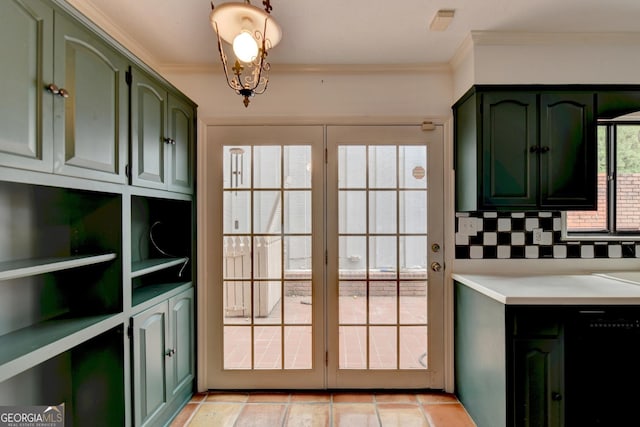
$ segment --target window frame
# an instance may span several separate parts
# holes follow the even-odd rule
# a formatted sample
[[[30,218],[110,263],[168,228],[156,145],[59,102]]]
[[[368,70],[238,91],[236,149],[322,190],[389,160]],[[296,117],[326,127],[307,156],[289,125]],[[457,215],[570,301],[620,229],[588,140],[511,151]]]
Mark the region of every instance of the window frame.
[[[597,130],[601,127],[606,127],[605,139],[606,147],[606,194],[607,208],[606,229],[598,231],[589,231],[585,230],[577,231],[569,231],[567,227],[567,219],[568,213],[565,211],[561,212],[562,224],[562,229],[561,240],[567,241],[640,241],[640,230],[636,231],[616,231],[617,203],[617,187],[616,183],[617,169],[617,126],[631,125],[640,126],[640,117],[635,115],[626,119],[621,118],[606,120],[598,120],[597,125]]]

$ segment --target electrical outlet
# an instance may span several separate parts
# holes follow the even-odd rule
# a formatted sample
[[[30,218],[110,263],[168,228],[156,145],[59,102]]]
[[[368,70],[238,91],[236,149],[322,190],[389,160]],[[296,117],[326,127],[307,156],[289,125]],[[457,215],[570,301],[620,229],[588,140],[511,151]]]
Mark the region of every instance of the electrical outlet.
[[[533,230],[533,244],[541,244],[542,242],[542,229],[540,228],[536,228],[534,229]]]

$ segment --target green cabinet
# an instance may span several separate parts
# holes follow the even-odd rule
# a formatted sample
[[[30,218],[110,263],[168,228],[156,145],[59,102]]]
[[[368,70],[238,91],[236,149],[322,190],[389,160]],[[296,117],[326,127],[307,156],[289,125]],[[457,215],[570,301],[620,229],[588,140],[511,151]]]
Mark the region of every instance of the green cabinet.
[[[47,3],[36,0],[11,0],[2,3],[0,17],[2,40],[11,40],[11,43],[1,43],[0,52],[4,58],[13,58],[3,63],[3,83],[0,84],[5,95],[0,102],[0,127],[4,130],[0,140],[0,165],[120,183],[126,182],[125,167],[127,161],[128,115],[128,89],[125,76],[128,64],[125,58],[101,39]]]
[[[507,321],[513,323],[513,333],[511,337],[506,337],[513,354],[511,373],[513,388],[513,403],[514,425],[523,427],[534,426],[560,427],[565,425],[564,418],[564,348],[562,315],[544,307],[539,308],[533,307],[507,307]]]
[[[52,123],[54,98],[45,91],[45,87],[53,81],[53,46],[51,41],[53,32],[53,8],[38,1],[27,2],[16,0],[8,0],[0,3],[0,45],[0,55],[3,59],[0,83],[0,90],[3,95],[0,99],[0,128],[3,132],[0,136],[0,165],[52,173],[53,167]]]
[[[155,425],[171,417],[191,395],[194,375],[194,335],[193,290],[189,289],[132,317],[133,337],[134,421],[135,426]]]
[[[597,167],[596,125],[594,113],[595,93],[587,92],[514,88],[506,89],[477,87],[454,106],[455,146],[456,210],[461,211],[488,210],[538,210],[542,209],[573,210],[596,209]]]
[[[195,118],[193,105],[169,90],[157,81],[135,68],[132,73],[132,136],[131,181],[133,185],[192,194],[193,188],[194,136]]]
[[[125,166],[127,162],[128,138],[128,89],[126,78],[129,64],[125,57],[95,35],[62,14],[55,14],[54,39],[54,83],[58,88],[58,94],[51,94],[54,99],[54,172],[65,175],[122,183],[126,182]]]

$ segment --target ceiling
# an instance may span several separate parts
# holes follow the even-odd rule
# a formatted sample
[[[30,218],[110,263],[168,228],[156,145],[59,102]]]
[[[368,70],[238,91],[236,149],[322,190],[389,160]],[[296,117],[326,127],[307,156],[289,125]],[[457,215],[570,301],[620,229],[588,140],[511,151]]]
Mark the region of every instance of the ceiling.
[[[283,27],[283,40],[269,54],[271,64],[325,65],[334,64],[440,64],[448,62],[471,31],[542,32],[636,32],[640,16],[640,0],[400,0],[391,1],[373,0],[271,0],[273,8],[272,15]],[[135,51],[160,66],[203,66],[219,62],[215,35],[209,23],[210,0],[67,0],[108,31],[126,39],[136,47]],[[429,24],[438,9],[455,9],[455,17],[449,28],[442,32],[429,31]],[[261,7],[261,0],[252,0],[254,5]]]

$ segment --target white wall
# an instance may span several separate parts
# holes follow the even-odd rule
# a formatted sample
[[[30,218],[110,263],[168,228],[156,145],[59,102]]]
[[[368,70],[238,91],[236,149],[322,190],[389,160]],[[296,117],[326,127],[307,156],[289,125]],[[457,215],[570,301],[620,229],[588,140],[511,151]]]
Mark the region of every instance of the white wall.
[[[244,107],[241,96],[235,94],[227,85],[222,74],[216,71],[192,72],[160,70],[164,76],[198,104],[198,117],[206,122],[211,118],[219,121],[228,118],[254,118],[277,117],[289,120],[350,117],[447,117],[451,116],[452,94],[451,73],[447,67],[435,67],[431,69],[415,71],[369,71],[365,66],[362,73],[348,72],[333,72],[329,69],[324,72],[272,72],[267,92],[252,98],[248,108]]]
[[[637,53],[640,46],[640,33],[549,33],[545,34],[494,32],[472,32],[469,40],[462,46],[453,63],[454,99],[457,99],[474,84],[640,84],[640,57]]]

